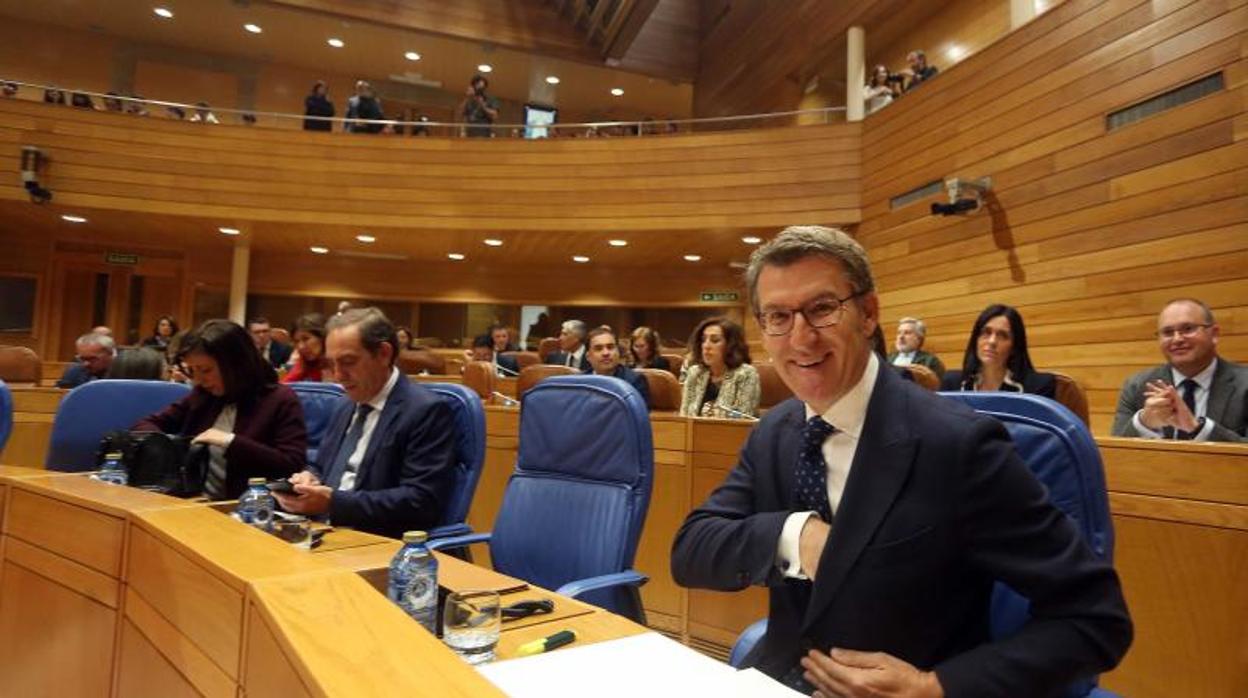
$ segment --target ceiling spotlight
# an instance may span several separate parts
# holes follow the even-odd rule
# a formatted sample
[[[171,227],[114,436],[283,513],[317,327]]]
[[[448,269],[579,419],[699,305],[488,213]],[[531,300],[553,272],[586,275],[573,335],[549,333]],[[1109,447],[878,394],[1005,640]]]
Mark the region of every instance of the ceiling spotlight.
[[[587,256],[580,255],[576,255],[572,257],[572,261],[579,263],[588,263],[591,259]]]
[[[618,88],[612,88],[609,92],[614,96],[618,97],[624,95],[624,89],[616,87]]]
[[[241,232],[239,229],[230,227],[219,227],[218,229],[220,233],[231,236],[238,236]]]
[[[330,250],[326,247],[320,246],[312,246],[308,249],[313,253],[321,255],[327,254]]]
[[[615,247],[624,247],[628,245],[628,243],[626,240],[618,239],[613,239],[608,241],[609,245]]]
[[[87,219],[84,217],[73,215],[67,214],[60,216],[64,221],[75,224],[86,223]]]
[[[491,65],[487,64],[479,64],[477,67],[477,71],[481,73],[490,73],[493,69]]]
[[[464,254],[460,253],[456,253],[448,253],[447,256],[450,259],[456,261],[461,261],[466,258]]]
[[[251,23],[246,23],[243,28],[247,31],[254,34],[258,34],[262,33],[263,29],[258,25]]]
[[[493,247],[499,247],[503,245],[503,241],[499,239],[486,239],[483,241],[485,245]]]
[[[164,7],[157,7],[152,10],[158,16],[167,19],[173,18],[174,14],[172,11]]]
[[[699,255],[693,254],[684,255],[684,260],[691,262],[696,262],[701,260],[703,258]]]
[[[328,45],[335,48],[342,48],[345,46],[345,42],[338,38],[330,38],[326,41]]]
[[[560,83],[560,79],[557,76],[551,75],[545,78],[546,82],[551,85],[556,85]]]
[[[356,240],[362,243],[372,243],[376,241],[376,237],[372,235],[365,234],[361,234],[354,237]]]
[[[742,242],[751,245],[756,245],[762,243],[762,238],[755,236],[746,236],[741,238]]]
[[[404,54],[405,58],[410,61],[417,61],[421,60],[421,54],[414,51],[409,51]]]
[[[947,49],[946,54],[949,59],[955,61],[957,61],[966,56],[966,49],[959,45],[954,44]]]

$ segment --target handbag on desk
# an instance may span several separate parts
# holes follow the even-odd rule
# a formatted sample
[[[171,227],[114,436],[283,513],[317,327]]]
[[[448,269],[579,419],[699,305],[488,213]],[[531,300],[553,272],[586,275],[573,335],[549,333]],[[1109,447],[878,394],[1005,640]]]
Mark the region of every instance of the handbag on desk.
[[[208,468],[209,454],[207,445],[190,443],[192,437],[152,432],[113,431],[105,435],[101,442],[96,461],[101,464],[108,453],[120,453],[130,486],[156,490],[175,497],[193,497],[202,494]]]

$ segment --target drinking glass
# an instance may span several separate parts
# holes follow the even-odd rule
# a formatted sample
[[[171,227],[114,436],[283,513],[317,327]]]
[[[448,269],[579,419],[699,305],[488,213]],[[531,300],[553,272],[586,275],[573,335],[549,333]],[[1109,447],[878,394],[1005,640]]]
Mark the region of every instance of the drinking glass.
[[[463,591],[450,593],[445,602],[443,622],[443,641],[469,664],[476,665],[492,661],[495,657],[495,649],[498,642],[501,628],[500,601],[499,594],[494,591]]]
[[[300,515],[281,514],[273,517],[273,534],[279,538],[299,548],[310,549],[311,545],[311,526],[307,517]]]

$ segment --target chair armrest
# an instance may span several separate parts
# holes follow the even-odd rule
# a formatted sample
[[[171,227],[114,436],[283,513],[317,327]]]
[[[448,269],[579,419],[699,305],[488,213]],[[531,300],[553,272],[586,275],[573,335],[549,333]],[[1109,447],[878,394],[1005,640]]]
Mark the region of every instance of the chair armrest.
[[[480,533],[429,540],[426,545],[431,550],[441,550],[451,548],[461,548],[476,543],[487,543],[491,540],[492,534],[488,532],[484,533]]]
[[[472,528],[466,524],[462,523],[450,524],[437,527],[429,531],[428,534],[430,540],[469,535],[473,534]]]
[[[640,587],[648,582],[648,577],[634,570],[628,570],[618,573],[614,573],[573,581],[562,586],[555,591],[560,594],[574,598],[586,592],[617,586],[628,585]]]

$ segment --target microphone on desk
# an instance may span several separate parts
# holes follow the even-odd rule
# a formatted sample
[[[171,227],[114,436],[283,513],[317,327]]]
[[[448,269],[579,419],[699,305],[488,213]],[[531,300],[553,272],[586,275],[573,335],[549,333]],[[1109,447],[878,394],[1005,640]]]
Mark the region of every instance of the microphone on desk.
[[[503,406],[519,406],[520,402],[517,400],[497,391],[492,391],[491,395],[496,398],[501,399]]]
[[[721,406],[716,406],[716,409],[718,409],[729,414],[730,416],[751,421],[759,421],[759,418],[744,412],[739,411],[729,407]]]
[[[506,377],[519,377],[519,372],[515,371],[497,364],[494,365],[498,373],[502,374]]]

